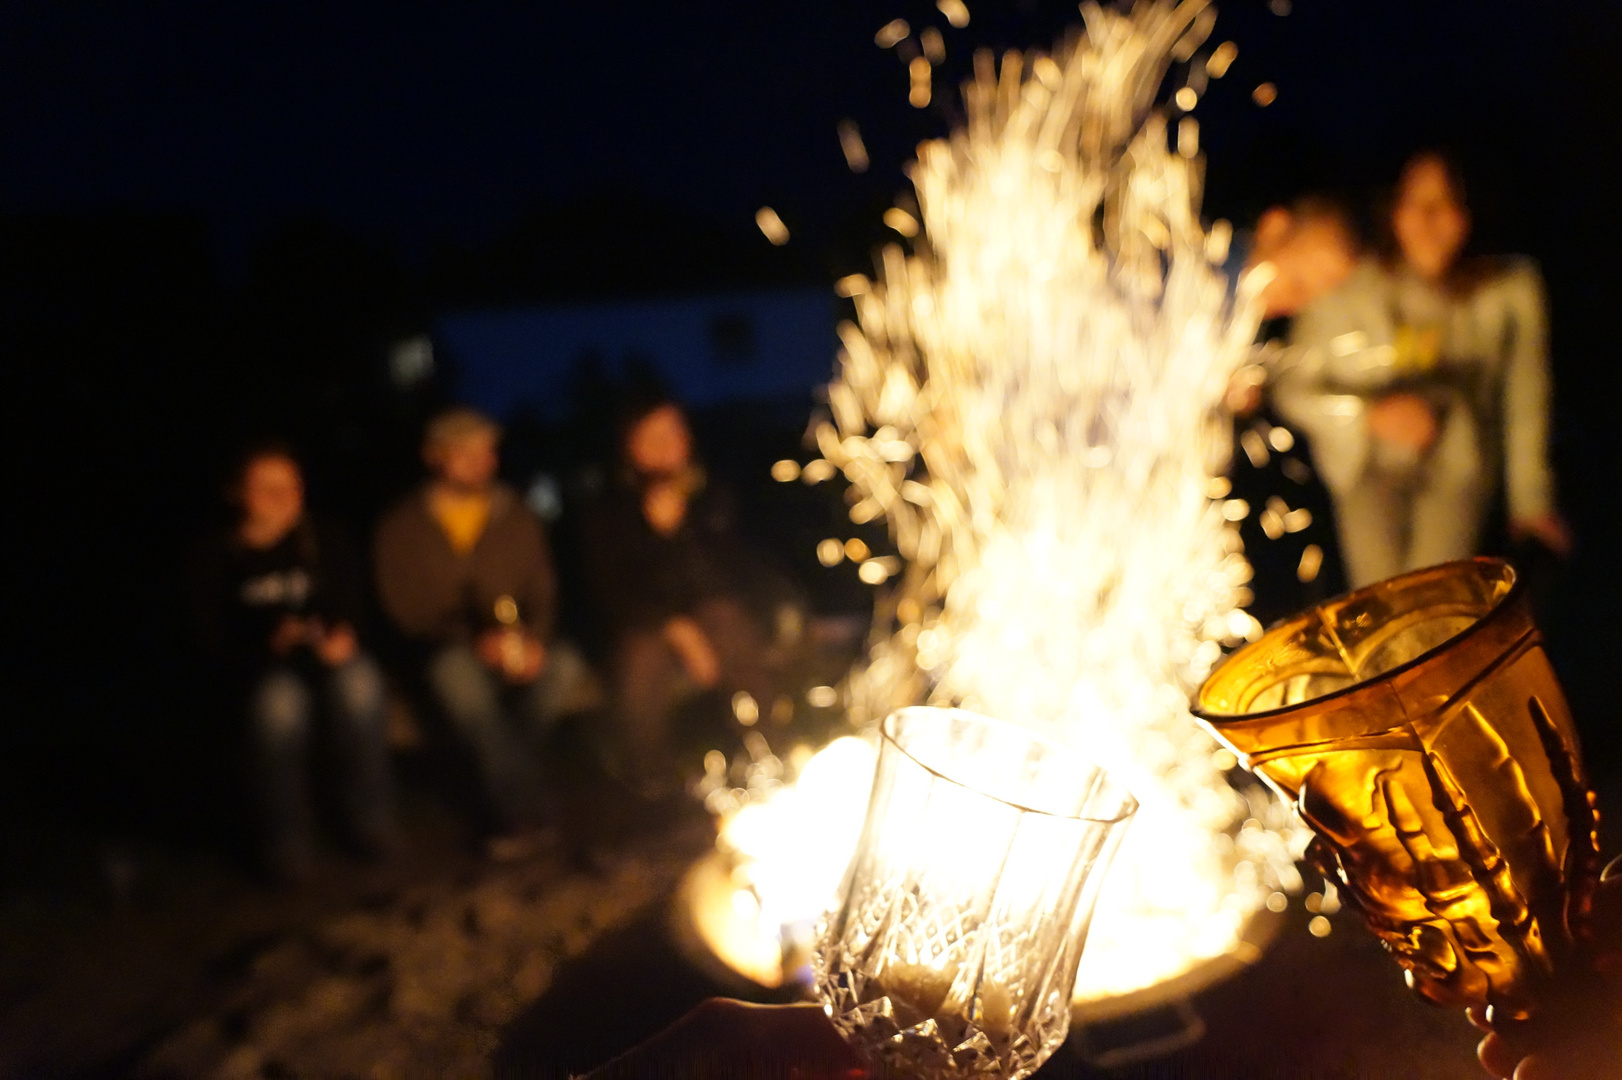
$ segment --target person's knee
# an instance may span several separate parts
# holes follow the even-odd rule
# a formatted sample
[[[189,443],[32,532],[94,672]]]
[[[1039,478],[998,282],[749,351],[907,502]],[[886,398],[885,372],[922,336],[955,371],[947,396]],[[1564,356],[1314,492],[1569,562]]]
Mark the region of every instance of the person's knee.
[[[499,716],[500,704],[497,691],[493,683],[493,675],[467,647],[453,646],[441,651],[430,663],[428,675],[432,691],[451,721],[461,727],[475,726],[496,722]]]
[[[385,688],[383,676],[377,666],[369,657],[361,653],[332,672],[333,690],[345,721],[359,726],[377,722],[384,713]]]
[[[251,717],[257,736],[266,743],[285,744],[301,741],[306,735],[310,718],[310,696],[303,680],[291,672],[276,671],[266,675],[254,690],[251,706]]]

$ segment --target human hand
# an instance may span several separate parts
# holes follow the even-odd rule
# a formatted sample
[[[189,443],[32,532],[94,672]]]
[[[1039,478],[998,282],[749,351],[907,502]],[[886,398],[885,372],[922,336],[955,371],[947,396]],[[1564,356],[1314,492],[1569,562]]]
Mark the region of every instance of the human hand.
[[[755,1005],[729,999],[711,998],[645,1042],[585,1075],[584,1080],[627,1080],[644,1077],[696,1078],[720,1075],[744,1075],[770,1080],[861,1080],[869,1076],[859,1056],[846,1044],[818,1005]]]
[[[481,660],[488,666],[502,674],[508,681],[516,684],[527,683],[538,677],[544,668],[546,660],[546,650],[544,644],[536,638],[519,630],[507,628],[498,628],[485,631],[476,639],[475,648]]]
[[[676,532],[685,518],[689,499],[688,492],[682,484],[674,481],[664,481],[652,485],[643,493],[642,504],[643,514],[652,529],[660,535],[668,536]]]
[[[1480,1011],[1470,1010],[1471,1022],[1488,1033],[1478,1045],[1478,1056],[1485,1070],[1502,1080],[1607,1080],[1617,1076],[1622,1057],[1622,857],[1609,866],[1596,896],[1592,922],[1596,940],[1590,952],[1594,980],[1558,1002],[1558,1008],[1546,1007],[1545,1019],[1535,1019],[1523,1030],[1492,1032]]]
[[[280,622],[272,633],[269,644],[271,651],[278,656],[285,656],[301,645],[306,643],[310,637],[310,627],[307,621],[288,614]]]
[[[663,629],[663,638],[676,653],[690,679],[699,687],[705,689],[713,688],[720,680],[720,665],[718,656],[712,644],[700,626],[693,619],[683,616],[679,616],[668,620]]]
[[[1539,542],[1556,555],[1563,557],[1570,553],[1572,546],[1572,535],[1569,526],[1560,514],[1552,512],[1525,518],[1513,519],[1510,524],[1511,538],[1518,540],[1531,539]]]
[[[1401,392],[1382,397],[1369,405],[1366,416],[1369,431],[1377,440],[1422,454],[1434,444],[1438,434],[1438,423],[1436,415],[1429,403],[1416,394]]]
[[[353,659],[358,650],[358,641],[353,629],[349,624],[340,622],[329,628],[324,629],[318,624],[312,623],[311,634],[311,644],[319,659],[328,667],[339,667]]]

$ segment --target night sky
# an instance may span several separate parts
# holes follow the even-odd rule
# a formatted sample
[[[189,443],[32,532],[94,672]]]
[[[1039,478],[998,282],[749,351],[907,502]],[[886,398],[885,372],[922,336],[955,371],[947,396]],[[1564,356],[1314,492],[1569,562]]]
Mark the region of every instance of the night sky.
[[[904,66],[872,44],[874,30],[894,15],[945,29],[950,75],[961,76],[972,48],[1044,45],[1078,17],[1070,4],[981,0],[968,29],[953,31],[930,3],[605,4],[495,3],[250,4],[183,2],[106,6],[14,1],[0,9],[0,210],[8,214],[134,207],[204,216],[222,254],[237,256],[286,219],[317,216],[418,257],[438,243],[486,240],[532,210],[604,190],[631,190],[718,221],[743,222],[769,201],[814,241],[872,196],[901,187],[899,168],[918,138],[945,130],[951,94],[920,115],[906,105]],[[1461,144],[1516,184],[1602,140],[1606,64],[1618,40],[1614,6],[1589,0],[1548,6],[1506,2],[1297,0],[1286,18],[1255,1],[1224,4],[1216,35],[1240,44],[1239,60],[1200,106],[1218,212],[1246,213],[1257,200],[1304,185],[1372,182],[1417,142]],[[866,131],[877,168],[860,182],[845,171],[833,130],[839,118],[854,117]],[[1279,102],[1262,111],[1246,95],[1261,80],[1278,84]],[[1514,222],[1511,238],[1531,244],[1538,225]]]

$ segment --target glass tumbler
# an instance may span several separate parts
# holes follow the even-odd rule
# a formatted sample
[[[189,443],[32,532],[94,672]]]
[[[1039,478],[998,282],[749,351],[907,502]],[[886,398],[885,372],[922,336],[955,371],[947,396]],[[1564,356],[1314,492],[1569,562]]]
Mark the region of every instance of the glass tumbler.
[[[1067,1035],[1074,981],[1098,887],[1137,803],[1082,754],[1016,726],[962,710],[916,707],[899,710],[884,721],[879,756],[864,828],[841,890],[841,902],[825,921],[814,956],[815,988],[834,1024],[883,1076],[920,1078],[1023,1077],[1039,1067]]]

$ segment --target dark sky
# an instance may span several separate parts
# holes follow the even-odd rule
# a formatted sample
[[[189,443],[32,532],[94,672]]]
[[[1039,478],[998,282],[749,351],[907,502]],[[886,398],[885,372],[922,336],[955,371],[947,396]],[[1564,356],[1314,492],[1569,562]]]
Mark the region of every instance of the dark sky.
[[[871,43],[874,29],[895,15],[945,28],[953,75],[964,71],[970,46],[1042,45],[1078,17],[1072,4],[977,0],[969,28],[953,32],[929,2],[692,2],[652,5],[503,2],[227,3],[199,0],[109,5],[13,0],[0,7],[0,212],[79,211],[119,206],[203,214],[228,252],[287,217],[315,215],[413,251],[443,239],[474,243],[532,208],[603,188],[638,191],[701,215],[742,222],[767,201],[815,233],[875,190],[900,187],[899,165],[919,137],[944,129],[946,115],[909,109],[902,66]],[[1564,141],[1587,138],[1572,83],[1616,42],[1616,18],[1595,0],[1550,4],[1441,0],[1298,0],[1282,19],[1256,0],[1224,4],[1216,37],[1237,40],[1241,58],[1202,105],[1214,200],[1241,210],[1274,190],[1371,176],[1412,143],[1440,138],[1493,147],[1491,168],[1532,175]],[[844,171],[833,129],[843,115],[862,122],[879,167],[860,183]],[[1263,79],[1280,86],[1279,102],[1260,111],[1245,96]]]

